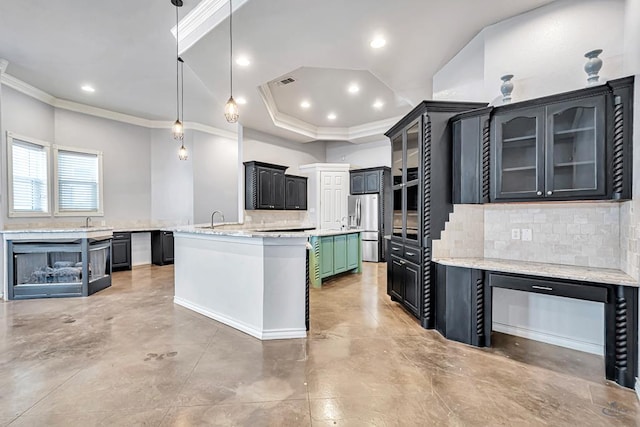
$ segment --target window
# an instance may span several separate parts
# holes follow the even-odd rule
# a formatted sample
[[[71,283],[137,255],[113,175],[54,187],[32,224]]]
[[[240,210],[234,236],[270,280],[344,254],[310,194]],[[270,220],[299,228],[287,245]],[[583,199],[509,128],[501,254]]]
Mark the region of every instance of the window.
[[[8,146],[9,212],[9,217],[34,216],[50,216],[49,191],[49,157],[50,143],[25,137],[8,132],[7,137]]]
[[[79,149],[66,147],[54,146],[55,196],[55,215],[94,215],[98,216],[103,215],[102,162],[102,153],[97,151]]]

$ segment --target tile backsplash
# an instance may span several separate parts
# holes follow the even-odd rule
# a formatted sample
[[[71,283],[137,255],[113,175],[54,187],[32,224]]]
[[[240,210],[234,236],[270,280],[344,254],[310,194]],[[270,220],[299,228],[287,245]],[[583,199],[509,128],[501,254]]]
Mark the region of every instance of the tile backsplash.
[[[450,214],[448,222],[445,225],[445,229],[441,235],[441,239],[433,241],[433,258],[439,258],[460,257],[464,258],[473,257],[483,257],[484,247],[484,205],[460,204],[454,206],[454,211]]]
[[[547,202],[532,204],[497,204],[485,205],[484,254],[485,258],[497,258],[616,269],[620,269],[620,203],[610,202],[551,203]],[[531,241],[523,240],[523,230],[531,230]],[[519,238],[514,240],[513,230],[518,230]]]
[[[278,226],[282,225],[289,226],[298,226],[296,225],[306,226],[310,224],[309,216],[307,211],[297,210],[244,210],[244,224],[250,224],[253,226],[269,225]]]

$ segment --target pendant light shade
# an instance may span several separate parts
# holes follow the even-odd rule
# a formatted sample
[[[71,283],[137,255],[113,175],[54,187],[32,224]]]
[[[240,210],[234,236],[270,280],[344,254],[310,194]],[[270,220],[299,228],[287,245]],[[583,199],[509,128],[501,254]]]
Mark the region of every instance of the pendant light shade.
[[[225,106],[225,108],[224,112],[226,120],[230,123],[236,123],[238,119],[239,115],[238,106],[232,96],[231,96],[227,102]]]
[[[183,0],[171,0],[171,3],[175,6],[176,14],[176,114],[177,118],[172,127],[172,133],[175,140],[182,141],[184,137],[184,128],[181,120],[180,119],[180,72],[179,74],[181,60],[179,56],[179,34],[178,30],[179,24],[178,8],[183,5]]]
[[[233,63],[232,59],[233,55],[232,27],[232,0],[229,0],[229,29],[230,51],[229,61],[230,73],[230,97],[225,106],[224,113],[226,120],[230,123],[236,123],[239,117],[239,113],[238,106],[233,98],[232,92],[233,88]]]
[[[186,147],[184,146],[184,142],[182,142],[182,144],[178,152],[179,158],[179,160],[186,160],[188,159],[188,155]]]

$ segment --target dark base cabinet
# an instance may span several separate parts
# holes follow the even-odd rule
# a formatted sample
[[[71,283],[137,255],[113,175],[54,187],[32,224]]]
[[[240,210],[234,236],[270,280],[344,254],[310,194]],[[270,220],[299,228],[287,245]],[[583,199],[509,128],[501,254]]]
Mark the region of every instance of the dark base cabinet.
[[[112,249],[112,270],[131,270],[132,265],[131,260],[131,233],[127,232],[118,232],[113,234]]]
[[[492,309],[492,289],[496,287],[555,296],[585,300],[605,304],[605,374],[607,378],[626,388],[634,388],[638,369],[638,287],[575,281],[479,270],[460,267],[436,264],[434,270],[436,286],[436,329],[447,338],[479,347],[491,347]]]
[[[152,231],[151,236],[152,264],[156,265],[174,264],[174,247],[173,232],[167,231]]]
[[[414,316],[419,319],[421,318],[422,299],[423,291],[422,269],[419,261],[421,257],[419,249],[401,245],[394,242],[389,242],[389,251],[390,255],[388,261],[387,279],[388,287],[387,292],[390,296],[392,300],[399,303]]]

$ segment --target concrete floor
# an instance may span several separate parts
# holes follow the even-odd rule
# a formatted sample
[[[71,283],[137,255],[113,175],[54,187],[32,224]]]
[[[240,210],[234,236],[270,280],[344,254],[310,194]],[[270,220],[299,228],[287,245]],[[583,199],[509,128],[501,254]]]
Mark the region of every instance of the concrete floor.
[[[173,304],[173,267],[145,266],[114,274],[113,287],[87,298],[16,301],[0,304],[0,425],[22,426],[215,425],[333,426],[522,425],[640,425],[640,407],[634,393],[604,380],[603,358],[495,333],[496,349],[478,349],[445,340],[437,332],[424,330],[386,295],[386,266],[366,263],[363,274],[345,276],[328,281],[322,289],[311,291],[311,330],[308,339],[263,342]]]

